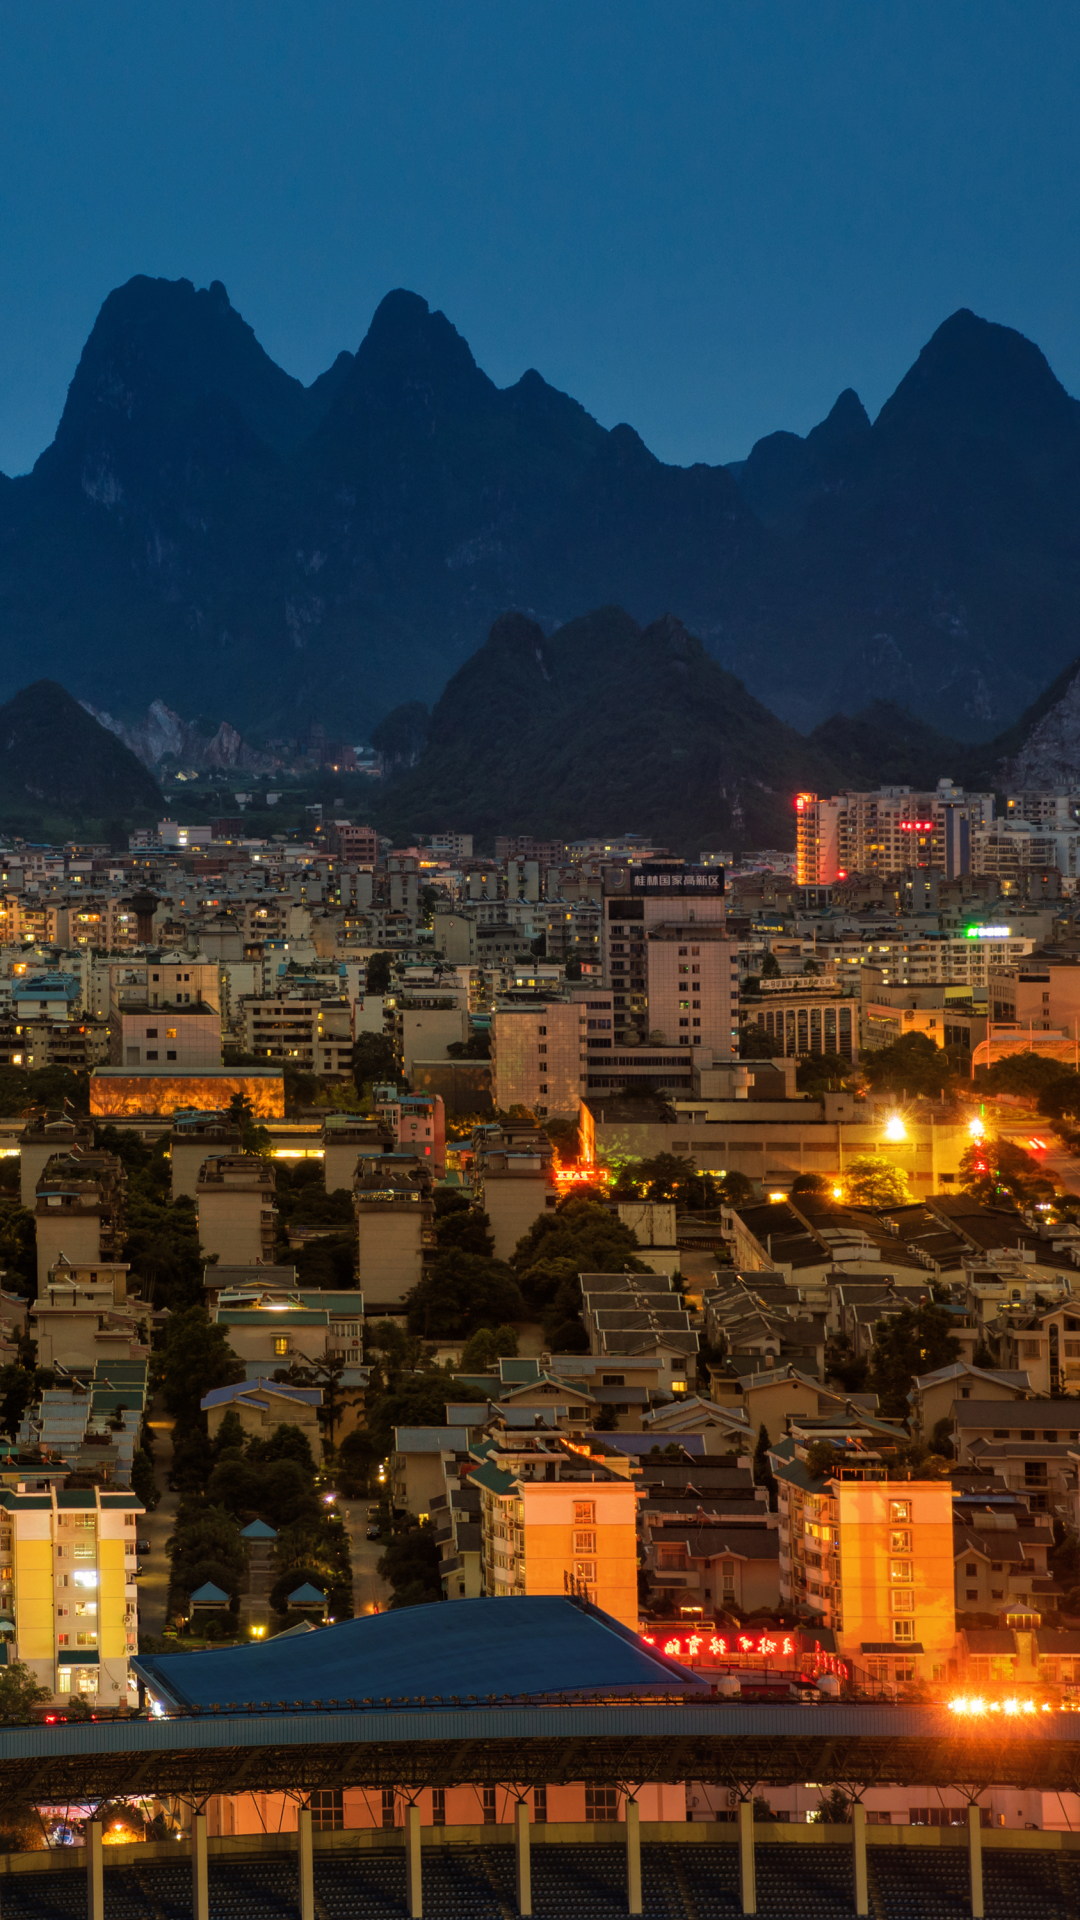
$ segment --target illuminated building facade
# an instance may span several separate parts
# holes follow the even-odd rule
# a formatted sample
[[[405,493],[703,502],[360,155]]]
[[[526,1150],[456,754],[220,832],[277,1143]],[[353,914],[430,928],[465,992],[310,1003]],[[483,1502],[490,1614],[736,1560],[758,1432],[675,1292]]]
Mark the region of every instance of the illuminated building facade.
[[[493,1597],[578,1594],[636,1631],[638,1620],[636,1490],[628,1477],[585,1457],[557,1439],[539,1436],[518,1441],[508,1434],[502,1442],[482,1443],[488,1457],[469,1475],[469,1485],[481,1491],[482,1556],[486,1594]]]
[[[994,819],[994,794],[968,794],[943,779],[933,792],[915,792],[901,785],[872,792],[848,792],[825,799],[807,791],[796,796],[796,878],[799,885],[829,885],[855,874],[894,874],[905,870],[936,869],[951,879],[969,871],[975,831],[991,826]]]
[[[285,1119],[283,1076],[280,1068],[219,1068],[197,1072],[155,1071],[151,1069],[139,1072],[121,1067],[102,1067],[90,1075],[90,1113],[93,1118],[151,1117],[172,1115],[184,1111],[226,1108],[237,1093],[250,1102],[255,1119]]]
[[[873,1458],[817,1479],[807,1467],[807,1439],[805,1434],[778,1442],[771,1453],[779,1490],[781,1600],[808,1620],[834,1632],[837,1651],[880,1681],[902,1683],[912,1679],[939,1680],[946,1678],[955,1647],[953,1493],[951,1482],[892,1479]]]
[[[99,1707],[135,1706],[138,1697],[128,1671],[128,1658],[137,1651],[136,1597],[136,1520],[145,1511],[134,1494],[97,1489],[25,1492],[0,1489],[0,1610],[14,1622],[14,1635],[8,1642],[8,1659],[25,1662],[36,1680],[60,1700],[74,1691]]]

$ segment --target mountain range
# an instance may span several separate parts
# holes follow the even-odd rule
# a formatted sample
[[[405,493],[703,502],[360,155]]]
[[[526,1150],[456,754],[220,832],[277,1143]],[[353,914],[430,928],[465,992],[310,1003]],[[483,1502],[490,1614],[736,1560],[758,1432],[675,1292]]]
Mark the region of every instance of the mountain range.
[[[191,720],[209,710],[248,738],[252,752],[320,721],[337,738],[359,741],[403,701],[432,702],[506,608],[518,609],[547,636],[598,606],[619,605],[648,633],[668,614],[701,638],[706,654],[800,732],[878,699],[904,704],[927,726],[974,741],[1004,732],[1080,652],[1080,408],[1024,336],[961,310],[939,328],[873,422],[849,389],[810,435],[770,434],[733,466],[665,466],[626,424],[607,430],[533,370],[501,390],[483,372],[448,319],[401,289],[383,299],[362,342],[306,388],[272,362],[221,286],[136,277],[107,297],[80,358],[54,439],[27,476],[0,478],[0,630],[8,637],[0,698],[18,688],[30,657],[118,726],[140,726],[152,703]]]

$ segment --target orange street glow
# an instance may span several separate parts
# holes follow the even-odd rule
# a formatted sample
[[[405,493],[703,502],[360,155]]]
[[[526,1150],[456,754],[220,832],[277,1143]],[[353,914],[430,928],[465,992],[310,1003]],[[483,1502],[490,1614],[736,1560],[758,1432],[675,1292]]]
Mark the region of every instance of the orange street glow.
[[[1038,1708],[1033,1700],[1014,1697],[991,1700],[977,1696],[955,1696],[948,1704],[948,1711],[960,1717],[980,1718],[990,1715],[1002,1715],[1007,1718],[1016,1719],[1036,1715]],[[1042,1707],[1044,1712],[1050,1711],[1049,1705]]]

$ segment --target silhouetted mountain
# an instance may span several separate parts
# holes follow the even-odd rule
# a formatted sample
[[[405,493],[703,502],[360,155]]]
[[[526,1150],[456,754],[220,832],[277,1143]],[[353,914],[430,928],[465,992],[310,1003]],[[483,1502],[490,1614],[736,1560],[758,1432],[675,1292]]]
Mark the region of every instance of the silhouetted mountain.
[[[606,607],[569,623],[549,637],[529,618],[513,612],[496,621],[485,645],[452,678],[432,713],[426,743],[415,766],[390,785],[379,818],[406,835],[434,829],[449,818],[488,842],[495,830],[567,837],[631,829],[643,831],[683,852],[728,846],[793,844],[793,796],[801,786],[832,790],[838,774],[823,752],[773,716],[670,615],[643,629],[619,607]]]
[[[1065,393],[1036,347],[1015,332],[958,312],[938,330],[872,425],[850,389],[810,435],[771,434],[733,467],[665,467],[626,424],[608,431],[532,370],[505,391],[493,386],[447,318],[404,290],[386,296],[356,353],[345,352],[307,389],[272,363],[217,281],[207,288],[139,277],[109,295],[87,340],[54,441],[29,476],[0,480],[0,613],[11,691],[29,648],[78,696],[130,724],[158,699],[185,719],[212,708],[253,741],[296,736],[314,719],[357,741],[400,702],[431,702],[505,607],[523,608],[546,633],[599,604],[618,603],[643,624],[670,608],[747,687],[801,729],[879,699],[900,703],[949,734],[984,739],[1009,725],[1076,653],[1080,573],[1080,406]]]
[[[0,805],[5,811],[83,813],[99,818],[114,815],[121,818],[144,808],[159,809],[164,804],[155,780],[132,752],[86,712],[63,688],[52,680],[40,680],[24,688],[0,708]]]
[[[905,785],[931,789],[945,776],[961,785],[974,749],[938,732],[892,701],[875,701],[854,716],[839,713],[817,727],[808,739],[833,764],[843,788],[868,791],[883,785]]]

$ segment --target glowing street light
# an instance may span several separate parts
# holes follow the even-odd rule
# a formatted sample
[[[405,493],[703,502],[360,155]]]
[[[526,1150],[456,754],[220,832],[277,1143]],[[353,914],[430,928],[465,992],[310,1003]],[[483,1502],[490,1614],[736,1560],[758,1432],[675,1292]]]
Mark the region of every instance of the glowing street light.
[[[984,1123],[981,1118],[975,1117],[970,1121],[968,1129],[970,1135],[973,1141],[980,1142],[984,1139],[986,1130]]]
[[[894,1114],[887,1120],[884,1137],[887,1142],[901,1142],[906,1140],[908,1136],[906,1127],[902,1118],[899,1114]]]

